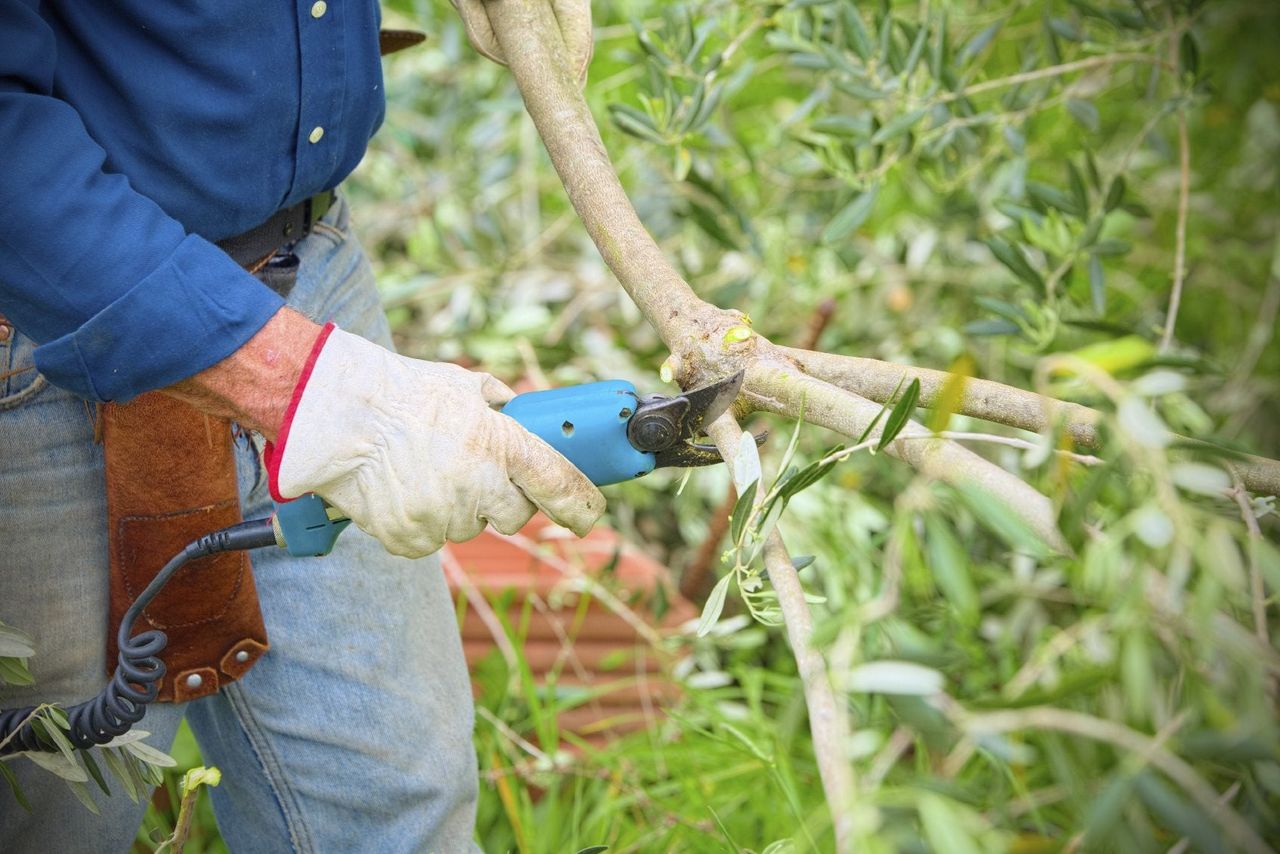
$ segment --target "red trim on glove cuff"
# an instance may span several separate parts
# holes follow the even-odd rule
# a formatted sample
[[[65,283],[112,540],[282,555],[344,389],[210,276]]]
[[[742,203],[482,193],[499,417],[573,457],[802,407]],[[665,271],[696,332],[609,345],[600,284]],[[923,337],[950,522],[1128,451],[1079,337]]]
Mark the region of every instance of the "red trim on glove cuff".
[[[268,476],[269,493],[276,502],[292,500],[281,495],[278,484],[279,471],[292,423],[306,386],[321,352],[331,333],[337,326],[330,321],[323,328],[316,339],[295,386],[275,443],[268,441],[262,453]]]

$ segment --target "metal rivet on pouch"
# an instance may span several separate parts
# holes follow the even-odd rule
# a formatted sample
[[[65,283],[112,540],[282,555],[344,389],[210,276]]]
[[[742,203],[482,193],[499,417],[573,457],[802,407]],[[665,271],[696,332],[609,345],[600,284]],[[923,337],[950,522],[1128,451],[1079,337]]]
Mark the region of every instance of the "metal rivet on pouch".
[[[197,674],[191,674],[186,679],[186,685],[188,689],[197,689],[201,687],[203,683],[203,679],[201,675]]]
[[[235,660],[238,662],[243,663],[248,661],[250,657],[249,652],[242,650],[235,654]]]

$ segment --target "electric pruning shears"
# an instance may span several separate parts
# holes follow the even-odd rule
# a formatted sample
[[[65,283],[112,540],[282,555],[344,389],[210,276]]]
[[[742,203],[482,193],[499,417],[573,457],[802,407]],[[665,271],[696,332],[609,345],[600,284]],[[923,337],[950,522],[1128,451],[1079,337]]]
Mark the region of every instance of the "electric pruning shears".
[[[724,461],[713,444],[697,442],[705,425],[719,417],[736,400],[745,375],[743,371],[676,396],[638,395],[633,384],[624,380],[611,380],[520,394],[501,409],[568,459],[598,487],[642,477],[657,468],[706,466]],[[296,556],[319,556],[328,554],[349,519],[315,495],[307,495],[277,506],[272,522],[277,544]]]
[[[695,441],[703,434],[703,427],[726,411],[739,394],[744,374],[739,373],[676,396],[639,396],[631,382],[613,380],[523,394],[512,399],[502,410],[565,456],[598,486],[639,478],[656,468],[703,466],[723,461],[715,446]],[[199,537],[172,558],[130,605],[117,630],[118,662],[110,683],[95,697],[66,709],[70,740],[81,749],[108,743],[143,718],[146,706],[155,699],[166,668],[160,656],[168,642],[164,632],[153,630],[132,634],[137,618],[176,572],[190,561],[216,553],[279,546],[296,556],[326,556],[350,520],[315,494],[278,504],[270,517],[246,521]],[[40,737],[29,723],[37,707],[0,710],[0,756],[20,750],[56,750],[56,745]]]

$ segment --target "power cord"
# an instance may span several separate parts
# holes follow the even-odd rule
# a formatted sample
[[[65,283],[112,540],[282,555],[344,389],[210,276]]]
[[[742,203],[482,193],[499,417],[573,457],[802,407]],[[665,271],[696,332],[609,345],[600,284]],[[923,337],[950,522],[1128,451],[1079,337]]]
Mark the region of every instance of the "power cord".
[[[159,657],[169,641],[164,631],[150,630],[131,636],[137,618],[176,573],[190,561],[218,553],[255,549],[278,544],[272,517],[243,522],[207,534],[190,543],[165,565],[126,611],[117,633],[118,663],[112,678],[99,694],[66,710],[70,726],[69,737],[75,746],[85,749],[104,744],[125,733],[144,717],[147,705],[155,700],[167,668]],[[30,725],[31,716],[38,706],[0,711],[0,756],[23,751],[56,751],[56,745],[40,736]]]

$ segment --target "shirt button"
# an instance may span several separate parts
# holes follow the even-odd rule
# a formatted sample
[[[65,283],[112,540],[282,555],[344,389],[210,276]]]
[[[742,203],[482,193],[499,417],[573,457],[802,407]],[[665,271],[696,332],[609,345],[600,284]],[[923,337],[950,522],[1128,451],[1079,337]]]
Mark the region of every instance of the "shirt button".
[[[7,342],[11,336],[12,327],[2,320],[0,320],[0,343]]]
[[[311,143],[318,143],[323,137],[325,132],[323,127],[317,125],[310,133],[308,138]]]
[[[323,0],[317,0],[311,7],[310,12],[313,18],[320,19],[327,11],[327,3]]]

